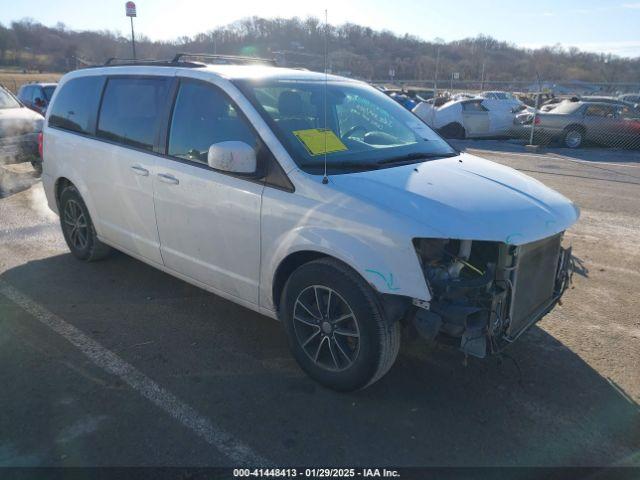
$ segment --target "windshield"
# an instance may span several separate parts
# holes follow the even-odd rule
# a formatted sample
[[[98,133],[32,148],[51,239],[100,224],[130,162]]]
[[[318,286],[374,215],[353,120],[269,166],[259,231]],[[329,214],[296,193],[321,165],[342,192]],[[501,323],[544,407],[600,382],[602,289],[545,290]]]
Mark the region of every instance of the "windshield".
[[[567,101],[565,100],[557,105],[550,113],[559,114],[570,114],[576,111],[581,108],[582,104],[575,102]]]
[[[426,159],[455,155],[456,151],[418,118],[386,95],[371,87],[353,82],[327,82],[325,102],[325,83],[320,81],[277,80],[262,82],[245,81],[236,82],[273,130],[300,168],[311,173],[322,173],[326,151],[327,171],[334,174],[388,167],[403,163],[415,163]]]
[[[18,108],[22,105],[9,93],[2,89],[0,89],[0,108]]]
[[[503,92],[497,91],[499,92],[486,92],[482,95],[486,98],[501,100],[516,100],[516,97],[512,94],[507,92]]]

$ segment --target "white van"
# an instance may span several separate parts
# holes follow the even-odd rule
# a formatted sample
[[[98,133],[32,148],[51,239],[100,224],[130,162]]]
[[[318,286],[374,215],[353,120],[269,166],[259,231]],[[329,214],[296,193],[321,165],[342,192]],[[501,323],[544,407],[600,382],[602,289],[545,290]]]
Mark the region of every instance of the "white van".
[[[514,170],[455,150],[408,110],[369,85],[341,77],[215,57],[209,61],[246,64],[210,65],[178,57],[172,61],[87,68],[64,75],[48,109],[43,136],[44,186],[50,208],[59,214],[64,236],[73,255],[86,262],[103,258],[114,248],[199,287],[283,322],[294,357],[311,377],[338,391],[362,388],[381,378],[395,362],[402,327],[430,341],[447,342],[476,357],[498,353],[553,308],[566,288],[570,273],[570,250],[561,247],[562,233],[578,219],[578,209],[566,198],[537,181]]]

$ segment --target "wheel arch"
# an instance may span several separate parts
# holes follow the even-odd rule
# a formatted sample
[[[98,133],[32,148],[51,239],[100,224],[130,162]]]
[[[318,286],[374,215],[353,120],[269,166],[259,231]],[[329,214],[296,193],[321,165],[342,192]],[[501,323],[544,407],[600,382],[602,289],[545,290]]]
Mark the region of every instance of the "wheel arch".
[[[291,253],[282,260],[276,269],[274,276],[272,287],[272,294],[273,304],[277,312],[279,312],[281,296],[287,281],[291,275],[295,270],[303,265],[322,258],[331,259],[343,265],[352,271],[366,283],[372,287],[385,314],[386,318],[393,322],[402,318],[407,308],[412,304],[412,298],[401,294],[390,293],[382,291],[375,283],[368,279],[356,268],[348,262],[334,255],[328,253],[315,250],[301,250]]]
[[[297,268],[316,259],[330,257],[330,255],[318,251],[310,250],[299,250],[301,251],[292,252],[281,261],[276,269],[273,277],[272,292],[272,296],[273,304],[277,311],[279,310],[281,295],[285,285],[288,279]]]
[[[71,185],[75,186],[72,181],[65,177],[59,177],[54,184],[54,190],[56,207],[60,210],[60,197],[63,190],[67,187]]]
[[[455,120],[449,122],[437,130],[439,133],[446,138],[457,139],[462,139],[466,138],[466,129],[463,124],[459,120]]]
[[[573,129],[579,130],[581,131],[583,135],[586,134],[587,129],[586,128],[583,124],[577,123],[572,123],[568,125],[563,129],[565,133]]]

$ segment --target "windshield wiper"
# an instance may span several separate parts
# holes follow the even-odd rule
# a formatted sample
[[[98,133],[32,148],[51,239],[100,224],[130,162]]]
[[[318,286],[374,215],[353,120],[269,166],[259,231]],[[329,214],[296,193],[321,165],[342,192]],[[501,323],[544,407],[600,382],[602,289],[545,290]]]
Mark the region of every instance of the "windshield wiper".
[[[378,164],[376,163],[359,162],[353,161],[345,161],[343,162],[332,162],[327,165],[329,169],[346,170],[369,170],[378,168]],[[323,167],[325,163],[321,162],[309,162],[304,164],[305,167]]]
[[[414,163],[420,160],[427,160],[443,158],[448,158],[453,157],[459,154],[454,152],[450,152],[448,153],[412,153],[395,157],[393,157],[376,162],[377,165],[397,164],[410,163]]]

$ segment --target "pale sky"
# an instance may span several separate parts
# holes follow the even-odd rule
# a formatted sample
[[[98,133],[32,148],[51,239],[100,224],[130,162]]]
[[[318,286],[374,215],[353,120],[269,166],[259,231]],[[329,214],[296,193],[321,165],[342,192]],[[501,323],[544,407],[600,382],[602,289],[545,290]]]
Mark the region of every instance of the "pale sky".
[[[153,39],[172,39],[185,35],[194,35],[248,16],[277,17],[309,16],[324,17],[324,10],[328,8],[330,24],[340,24],[348,21],[378,29],[387,29],[401,35],[407,33],[429,40],[440,38],[449,41],[482,34],[530,48],[559,43],[565,47],[574,46],[584,50],[640,57],[640,0],[543,0],[514,2],[503,0],[459,1],[451,2],[423,0],[326,0],[317,2],[296,0],[237,0],[230,2],[207,0],[137,0],[138,17],[135,21],[136,30]],[[119,31],[128,36],[129,22],[124,13],[124,0],[0,0],[0,22],[6,26],[12,21],[28,17],[47,25],[63,22],[70,28]]]

